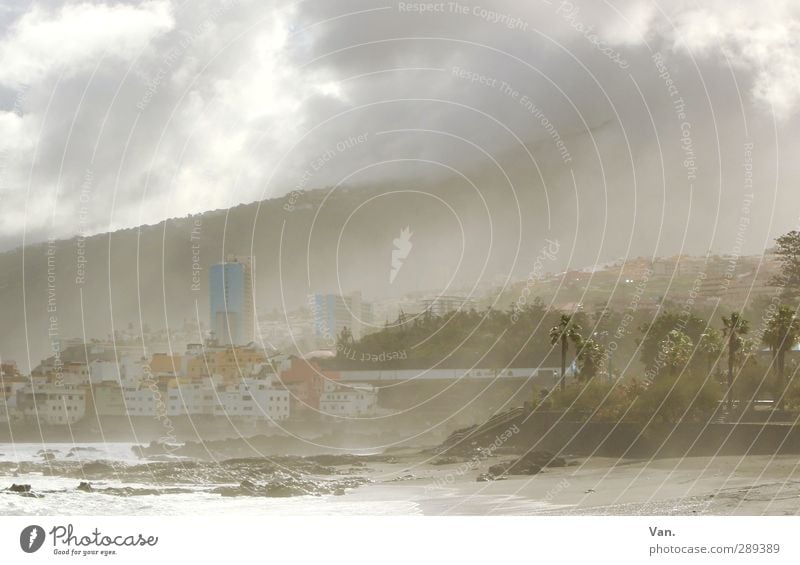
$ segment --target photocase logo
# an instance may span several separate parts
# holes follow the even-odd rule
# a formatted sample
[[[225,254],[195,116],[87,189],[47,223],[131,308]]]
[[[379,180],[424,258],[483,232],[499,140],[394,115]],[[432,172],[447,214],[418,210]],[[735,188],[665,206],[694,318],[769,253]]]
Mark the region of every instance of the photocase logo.
[[[37,525],[30,525],[23,529],[20,535],[20,543],[21,549],[27,553],[33,553],[40,549],[45,540],[45,532],[43,528]]]
[[[393,240],[394,248],[391,257],[391,269],[389,279],[390,284],[393,283],[403,265],[404,261],[408,256],[413,246],[411,239],[412,233],[408,225],[401,230],[399,237]]]

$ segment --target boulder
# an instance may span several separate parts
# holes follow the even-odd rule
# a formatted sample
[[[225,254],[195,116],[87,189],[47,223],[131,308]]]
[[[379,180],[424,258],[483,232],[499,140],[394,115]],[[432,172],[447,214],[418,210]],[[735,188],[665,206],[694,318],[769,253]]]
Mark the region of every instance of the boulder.
[[[11,492],[22,493],[27,493],[31,492],[31,485],[27,484],[12,484],[7,490]]]

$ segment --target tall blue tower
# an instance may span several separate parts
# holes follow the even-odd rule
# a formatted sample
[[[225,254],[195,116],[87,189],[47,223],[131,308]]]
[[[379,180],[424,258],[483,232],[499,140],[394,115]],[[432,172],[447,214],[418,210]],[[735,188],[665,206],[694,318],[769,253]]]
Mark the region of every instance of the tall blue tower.
[[[246,345],[254,340],[254,312],[252,290],[252,261],[249,257],[245,258],[228,256],[225,262],[213,265],[209,273],[210,325],[215,338],[220,345]]]

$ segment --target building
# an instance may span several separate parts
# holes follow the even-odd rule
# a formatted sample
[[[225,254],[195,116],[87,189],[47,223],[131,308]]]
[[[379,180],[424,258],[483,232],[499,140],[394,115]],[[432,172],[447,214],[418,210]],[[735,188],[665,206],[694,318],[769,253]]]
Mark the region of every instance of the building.
[[[253,259],[249,257],[238,257],[230,254],[223,263],[216,264],[211,267],[209,275],[210,325],[214,340],[220,345],[246,345],[254,340],[253,268]]]
[[[314,361],[292,356],[288,361],[288,367],[283,368],[280,373],[280,382],[290,393],[293,404],[292,409],[295,414],[318,409],[326,381],[339,381],[339,372],[335,371],[324,370]]]
[[[443,295],[432,298],[420,300],[421,311],[428,312],[435,316],[442,316],[450,312],[461,310],[467,311],[475,307],[474,301],[470,298],[458,296],[447,296]]]
[[[86,411],[90,413],[94,412],[98,416],[126,416],[128,412],[125,399],[125,391],[115,383],[109,382],[102,382],[91,387],[91,410],[88,406]]]
[[[64,385],[76,386],[87,385],[90,383],[90,378],[89,367],[84,362],[69,362],[64,367],[61,377]]]
[[[84,417],[86,410],[86,393],[84,389],[75,387],[51,384],[40,386],[27,386],[17,392],[17,406],[24,417],[36,419],[42,424],[51,425],[70,425],[76,423]]]
[[[256,421],[276,422],[288,419],[291,413],[290,391],[275,387],[273,382],[268,379],[244,379],[243,381],[225,386],[219,392],[219,401],[216,407],[215,414],[230,419],[240,419],[244,418]]]
[[[252,347],[210,347],[203,351],[192,350],[191,354],[187,353],[185,365],[183,372],[188,378],[200,378],[210,376],[219,376],[229,380],[237,380],[260,372],[268,363],[266,355],[260,348]]]
[[[17,400],[19,391],[30,385],[30,381],[26,378],[19,376],[13,377],[3,377],[0,381],[0,402],[4,407],[4,412],[7,419],[12,420],[18,413]]]
[[[156,417],[165,413],[163,394],[153,383],[151,386],[143,385],[136,389],[124,391],[125,404],[128,416],[141,416]]]
[[[372,415],[376,412],[378,396],[376,388],[372,385],[361,383],[353,383],[344,385],[331,381],[326,381],[320,399],[320,411],[324,414],[330,416],[355,417]]]
[[[354,339],[358,340],[369,332],[374,322],[373,308],[372,304],[363,301],[360,291],[346,296],[331,294],[315,294],[312,303],[315,337],[331,346],[342,330],[346,327],[351,331]]]
[[[166,412],[168,416],[200,416],[205,415],[210,416],[214,415],[218,401],[212,378],[208,378],[185,383],[181,383],[178,379],[167,387],[166,404]]]

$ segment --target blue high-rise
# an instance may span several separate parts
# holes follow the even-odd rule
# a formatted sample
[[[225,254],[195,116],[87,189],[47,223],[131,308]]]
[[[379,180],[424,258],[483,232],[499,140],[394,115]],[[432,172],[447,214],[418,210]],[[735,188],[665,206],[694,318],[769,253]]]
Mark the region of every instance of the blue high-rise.
[[[224,262],[212,266],[209,273],[210,324],[213,336],[220,345],[246,345],[254,340],[253,324],[254,320],[254,312],[252,296],[252,271],[250,258],[228,256]]]

